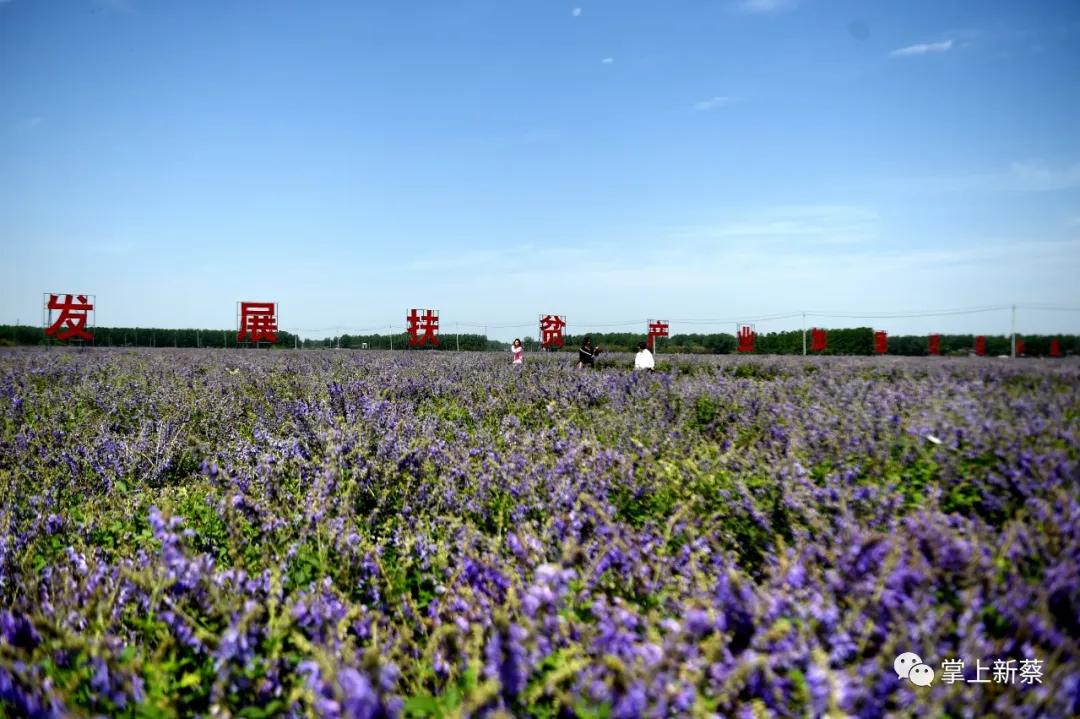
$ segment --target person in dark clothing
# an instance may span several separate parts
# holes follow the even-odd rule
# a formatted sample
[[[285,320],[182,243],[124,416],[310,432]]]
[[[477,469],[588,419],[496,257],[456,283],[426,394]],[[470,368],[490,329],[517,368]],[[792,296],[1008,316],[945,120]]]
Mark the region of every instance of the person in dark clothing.
[[[579,349],[579,361],[578,368],[593,367],[595,358],[602,352],[599,348],[594,347],[590,336],[586,336],[583,340],[582,344]]]

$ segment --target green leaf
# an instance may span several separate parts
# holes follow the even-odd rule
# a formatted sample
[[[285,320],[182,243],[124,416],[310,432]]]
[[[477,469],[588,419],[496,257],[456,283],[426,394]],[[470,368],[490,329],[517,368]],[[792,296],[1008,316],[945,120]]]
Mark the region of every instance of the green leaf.
[[[409,697],[404,704],[404,709],[406,716],[412,716],[423,717],[437,715],[439,711],[439,703],[436,698],[425,694]]]

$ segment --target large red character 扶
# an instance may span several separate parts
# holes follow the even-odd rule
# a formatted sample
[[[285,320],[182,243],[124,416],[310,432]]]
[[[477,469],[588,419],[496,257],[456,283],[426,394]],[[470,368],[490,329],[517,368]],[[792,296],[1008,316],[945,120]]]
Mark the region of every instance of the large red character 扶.
[[[564,316],[552,314],[540,316],[540,322],[539,326],[541,338],[541,345],[544,349],[551,347],[564,347],[564,341],[563,331],[566,325]]]
[[[423,310],[411,309],[407,316],[409,340],[410,346],[422,345],[429,342],[436,347],[439,343],[437,334],[439,327],[439,319],[437,310],[427,309]]]
[[[94,336],[87,331],[88,313],[95,307],[86,295],[78,295],[66,294],[63,301],[59,300],[58,295],[50,294],[47,308],[51,319],[51,312],[55,310],[59,311],[57,318],[44,331],[46,335],[62,341],[73,339],[92,341]],[[66,330],[60,327],[66,324]]]
[[[277,331],[276,304],[271,302],[240,302],[240,311],[239,328],[237,336],[237,342],[251,341],[256,343],[262,341],[273,343],[277,342]]]

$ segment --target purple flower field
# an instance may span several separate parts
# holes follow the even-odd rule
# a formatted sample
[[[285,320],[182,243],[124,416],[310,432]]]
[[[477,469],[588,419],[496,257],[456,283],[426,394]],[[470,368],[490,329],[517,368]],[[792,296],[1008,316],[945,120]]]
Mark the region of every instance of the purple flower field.
[[[659,356],[656,374],[632,373],[632,356],[607,357],[596,371],[578,372],[574,355],[529,355],[521,369],[501,355],[409,352],[36,349],[0,351],[0,716],[661,717],[947,716],[1064,717],[1080,715],[1080,362],[1038,360]],[[1041,660],[1040,681],[970,681],[997,660]],[[938,674],[929,688],[898,678],[892,660],[910,650]],[[965,660],[961,681],[944,682],[942,661]]]

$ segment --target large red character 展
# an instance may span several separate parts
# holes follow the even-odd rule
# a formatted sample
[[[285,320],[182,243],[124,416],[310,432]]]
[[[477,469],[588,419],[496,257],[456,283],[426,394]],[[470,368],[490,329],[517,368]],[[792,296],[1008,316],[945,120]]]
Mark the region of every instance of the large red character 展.
[[[237,337],[238,342],[250,341],[256,343],[262,341],[277,343],[277,332],[276,305],[271,302],[240,302],[240,311],[239,329]]]
[[[824,329],[816,328],[812,328],[811,337],[811,352],[824,352],[827,347],[827,334]]]
[[[52,311],[58,310],[59,314],[45,331],[46,335],[64,341],[75,339],[86,341],[93,341],[93,335],[87,331],[88,314],[95,307],[86,295],[78,295],[66,294],[61,302],[55,293],[50,295],[46,306],[50,320]],[[61,330],[61,326],[66,324],[66,329]]]
[[[563,331],[566,325],[564,316],[550,314],[541,316],[539,326],[541,338],[541,346],[546,349],[552,347],[564,347],[564,341]]]
[[[411,309],[407,316],[409,340],[410,346],[422,345],[429,342],[434,346],[439,345],[437,334],[439,326],[438,310],[426,309],[422,311],[417,309]]]
[[[745,325],[740,327],[738,334],[738,339],[737,352],[754,352],[754,346],[755,334],[750,325]]]
[[[654,351],[655,339],[659,337],[664,338],[668,337],[669,323],[665,321],[655,320],[650,320],[648,324],[647,345],[650,351]]]

